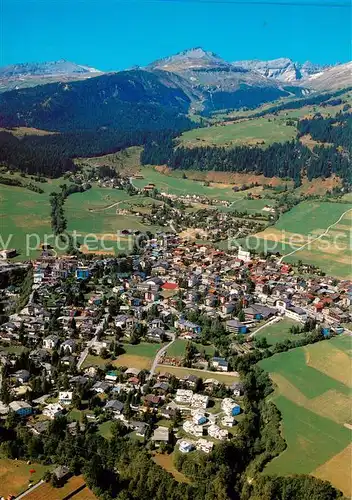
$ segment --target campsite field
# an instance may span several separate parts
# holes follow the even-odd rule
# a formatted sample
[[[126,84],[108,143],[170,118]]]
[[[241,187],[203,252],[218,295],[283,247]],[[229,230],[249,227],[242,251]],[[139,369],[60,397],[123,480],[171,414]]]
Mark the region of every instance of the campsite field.
[[[260,117],[227,124],[226,122],[209,127],[194,129],[183,133],[180,139],[180,143],[184,146],[190,147],[215,146],[226,146],[230,147],[244,145],[258,145],[266,147],[276,142],[284,142],[289,141],[298,135],[295,127],[290,125],[286,125],[286,119],[273,117],[269,120],[265,117]]]
[[[288,256],[284,258],[284,262],[295,262],[300,261],[316,265],[328,274],[341,278],[345,278],[351,275],[351,269],[352,250],[350,242],[352,223],[352,204],[314,201],[312,202],[303,202],[281,216],[275,225],[256,235],[248,238],[244,244],[259,251],[264,249],[273,252],[278,252]],[[293,251],[293,255],[286,255]]]
[[[275,392],[269,397],[278,407],[282,415],[282,431],[287,444],[287,449],[266,466],[265,473],[283,475],[297,473],[313,474],[324,479],[328,479],[348,496],[352,493],[351,484],[348,480],[350,462],[341,460],[341,456],[347,456],[346,448],[351,444],[351,433],[350,426],[352,422],[351,407],[351,390],[352,386],[351,369],[351,337],[343,336],[275,355],[260,362],[260,367],[269,372],[276,387]]]
[[[149,183],[153,183],[160,192],[165,192],[169,194],[182,195],[193,195],[193,194],[221,200],[234,200],[243,197],[243,193],[234,193],[231,185],[227,183],[210,183],[210,185],[205,185],[204,181],[182,178],[182,172],[176,172],[175,175],[169,175],[175,173],[166,169],[164,173],[153,167],[146,167],[141,169],[141,173],[143,179],[133,179],[133,185],[140,189]]]
[[[34,483],[38,482],[49,468],[40,464],[33,463],[29,465],[24,461],[17,460],[13,460],[2,458],[0,461],[0,496],[7,497],[10,495],[17,495],[27,489],[30,479]],[[36,472],[31,473],[31,469]]]

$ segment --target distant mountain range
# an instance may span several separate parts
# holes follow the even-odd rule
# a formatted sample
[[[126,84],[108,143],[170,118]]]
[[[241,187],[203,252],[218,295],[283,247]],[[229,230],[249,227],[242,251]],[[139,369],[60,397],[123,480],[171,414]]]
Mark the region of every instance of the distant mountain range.
[[[157,69],[182,75],[194,86],[198,84],[205,85],[223,84],[224,76],[227,72],[226,84],[230,85],[237,80],[241,83],[262,83],[265,87],[267,78],[283,84],[302,85],[314,88],[313,81],[331,69],[343,67],[347,65],[322,65],[314,64],[308,61],[302,64],[287,58],[281,58],[267,61],[255,60],[247,60],[228,62],[217,55],[200,47],[196,47],[156,61],[148,65],[145,69],[153,71]],[[77,64],[63,59],[57,61],[38,63],[24,63],[0,67],[0,92],[40,84],[51,83],[55,81],[66,81],[89,78],[103,74],[104,72],[90,66]],[[218,72],[218,78],[209,78],[209,73],[213,74]],[[236,72],[238,77],[233,77]]]
[[[0,67],[0,92],[10,90],[34,86],[41,84],[50,83],[58,81],[71,81],[89,78],[93,76],[103,75],[103,72],[91,67],[78,64],[64,60],[39,63],[24,63]]]
[[[242,61],[233,63],[227,62],[215,54],[197,47],[154,62],[146,67],[112,73],[104,73],[92,67],[80,65],[63,60],[45,63],[21,64],[0,68],[0,122],[0,126],[30,126],[50,130],[95,129],[100,127],[126,130],[163,128],[168,122],[177,128],[185,127],[186,114],[200,112],[206,114],[225,109],[254,108],[261,104],[283,97],[300,97],[315,91],[345,87],[350,84],[351,63],[329,67],[324,67],[307,63],[301,65],[288,59],[279,59],[272,61]]]

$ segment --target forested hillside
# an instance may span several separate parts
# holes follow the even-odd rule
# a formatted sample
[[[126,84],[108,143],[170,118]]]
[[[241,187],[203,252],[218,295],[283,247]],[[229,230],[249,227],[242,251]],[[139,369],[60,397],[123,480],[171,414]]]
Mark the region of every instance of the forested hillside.
[[[191,127],[191,121],[186,117],[190,104],[190,98],[186,93],[164,74],[162,78],[156,74],[139,70],[132,70],[111,75],[107,75],[83,81],[50,84],[16,91],[7,92],[0,95],[0,127],[27,126],[48,130],[59,131],[110,129],[127,131],[142,130],[159,130],[165,128],[181,129]]]
[[[76,168],[71,158],[97,156],[119,151],[134,145],[140,145],[151,143],[159,138],[167,137],[171,134],[176,136],[176,132],[138,131],[100,130],[98,131],[84,131],[41,136],[29,135],[19,139],[7,131],[0,132],[0,162],[29,174],[37,173],[51,177],[57,177],[68,171],[74,171]]]
[[[230,172],[253,172],[270,177],[277,176],[282,178],[287,177],[294,179],[299,186],[302,174],[306,174],[309,180],[319,177],[328,177],[335,174],[351,183],[351,167],[349,157],[338,150],[335,146],[327,147],[315,147],[313,151],[296,140],[280,144],[276,143],[264,150],[259,147],[248,147],[244,146],[232,148],[204,147],[186,148],[182,147],[172,148],[172,138],[168,137],[165,144],[161,141],[147,144],[142,155],[142,163],[147,164],[166,164],[173,169],[196,170],[210,170]]]
[[[301,135],[310,134],[314,140],[325,143],[333,144],[342,148],[346,151],[352,152],[352,115],[345,113],[346,114],[340,113],[333,118],[324,118],[320,115],[316,115],[313,119],[307,119],[301,120],[298,124],[298,130]]]

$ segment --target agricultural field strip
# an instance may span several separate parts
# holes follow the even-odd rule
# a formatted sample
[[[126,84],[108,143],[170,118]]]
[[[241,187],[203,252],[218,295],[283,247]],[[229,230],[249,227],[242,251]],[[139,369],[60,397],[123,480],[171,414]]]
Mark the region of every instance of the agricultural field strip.
[[[334,457],[344,453],[351,440],[349,425],[343,423],[344,417],[350,418],[350,402],[351,392],[349,387],[340,382],[341,376],[337,369],[332,371],[333,379],[325,372],[324,363],[330,347],[333,357],[340,360],[340,370],[345,371],[350,364],[350,347],[351,339],[346,336],[322,342],[277,355],[260,362],[260,366],[271,373],[273,379],[277,384],[277,390],[268,398],[275,403],[282,413],[283,421],[283,432],[289,447],[278,457],[268,464],[265,472],[282,474],[303,473],[320,473],[319,477],[330,480],[347,495],[351,495],[351,485],[348,480],[348,463],[340,464],[338,470],[339,474],[334,482],[335,475],[330,468],[323,466],[334,461]],[[305,446],[305,460],[300,460],[298,450]],[[303,389],[308,379],[313,388],[308,391]],[[320,376],[312,378],[309,374],[316,372],[321,367]],[[300,372],[300,376],[297,380],[293,372]],[[339,352],[345,357],[341,359]],[[293,432],[293,426],[298,431]],[[311,369],[310,363],[315,365]],[[293,408],[297,408],[296,414]],[[340,392],[335,391],[339,388]]]
[[[339,218],[338,220],[326,228],[326,230],[321,234],[312,240],[307,242],[300,247],[285,255],[281,257],[280,262],[279,260],[280,264],[286,257],[292,255],[298,251],[302,250],[309,244],[311,244],[320,239],[324,236],[327,235],[331,228],[340,223],[340,222],[344,217],[347,213],[352,212],[352,208],[346,210]]]

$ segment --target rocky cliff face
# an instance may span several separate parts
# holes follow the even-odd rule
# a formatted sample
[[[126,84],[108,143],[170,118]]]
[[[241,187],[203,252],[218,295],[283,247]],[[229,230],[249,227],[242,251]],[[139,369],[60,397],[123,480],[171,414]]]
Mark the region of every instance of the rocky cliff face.
[[[308,62],[302,64],[294,62],[290,59],[286,58],[281,58],[273,60],[266,61],[254,60],[249,60],[233,62],[233,66],[245,68],[251,71],[255,71],[268,78],[288,83],[295,83],[305,79],[310,76],[319,73],[327,68]]]

